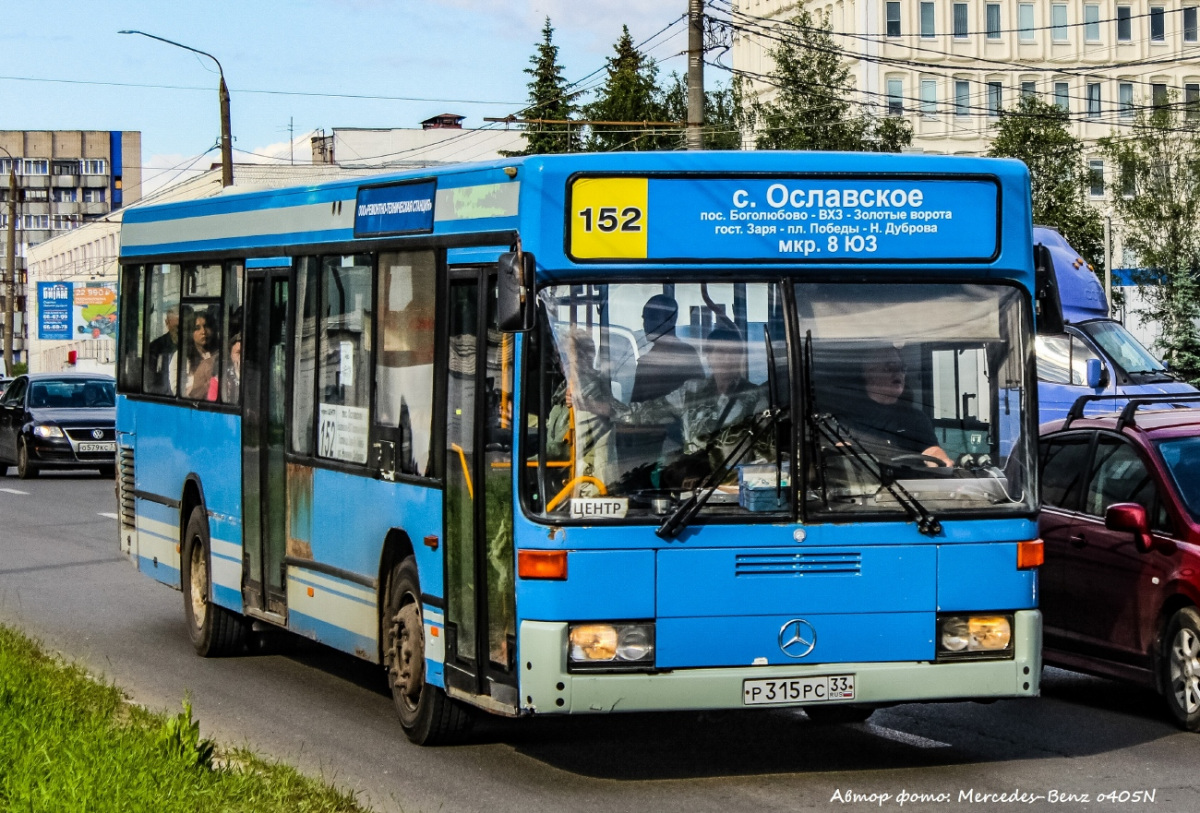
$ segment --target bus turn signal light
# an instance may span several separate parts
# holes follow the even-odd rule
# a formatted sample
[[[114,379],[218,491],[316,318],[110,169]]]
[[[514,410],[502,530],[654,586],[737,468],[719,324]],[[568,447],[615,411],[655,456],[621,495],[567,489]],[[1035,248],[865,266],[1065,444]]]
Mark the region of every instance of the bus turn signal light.
[[[1044,564],[1044,545],[1041,539],[1018,542],[1017,559],[1017,566],[1019,570],[1034,569]]]
[[[520,578],[529,579],[565,580],[567,576],[567,551],[522,550],[518,550],[518,574]]]

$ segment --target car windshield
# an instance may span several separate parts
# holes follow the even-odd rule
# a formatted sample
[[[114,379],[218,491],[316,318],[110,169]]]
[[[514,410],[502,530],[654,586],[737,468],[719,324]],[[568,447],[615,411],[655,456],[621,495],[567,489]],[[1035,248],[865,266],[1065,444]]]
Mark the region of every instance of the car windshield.
[[[1028,313],[1018,289],[991,285],[923,284],[900,285],[803,283],[796,286],[799,329],[807,346],[803,351],[808,395],[806,431],[807,466],[804,496],[810,511],[837,515],[903,511],[917,520],[958,511],[1033,510],[1034,498],[1027,377],[1032,367],[1032,344],[1026,341]]]
[[[1151,373],[1166,374],[1166,369],[1122,324],[1109,320],[1098,320],[1082,323],[1078,327],[1089,335],[1125,373]]]
[[[115,406],[115,386],[113,381],[100,379],[45,379],[30,382],[28,404],[29,408],[54,408],[71,409],[110,408]]]
[[[1158,442],[1157,447],[1160,455],[1168,470],[1187,509],[1193,516],[1200,517],[1200,437],[1185,437]]]
[[[786,419],[782,414],[788,392],[784,310],[780,287],[769,283],[678,283],[551,286],[540,292],[540,326],[527,345],[525,475],[526,503],[537,513],[557,519],[661,519],[703,492],[705,515],[790,511],[789,454],[778,446]]]

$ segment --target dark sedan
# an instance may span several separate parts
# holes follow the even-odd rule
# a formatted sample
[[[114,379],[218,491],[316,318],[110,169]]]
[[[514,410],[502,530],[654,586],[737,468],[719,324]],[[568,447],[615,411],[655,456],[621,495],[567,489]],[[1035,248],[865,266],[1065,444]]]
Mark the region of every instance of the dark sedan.
[[[36,476],[41,469],[63,469],[97,468],[103,476],[113,476],[115,469],[116,450],[115,431],[115,381],[112,377],[85,373],[33,373],[15,378],[0,398],[0,476],[6,474],[10,465],[15,465],[22,480]]]

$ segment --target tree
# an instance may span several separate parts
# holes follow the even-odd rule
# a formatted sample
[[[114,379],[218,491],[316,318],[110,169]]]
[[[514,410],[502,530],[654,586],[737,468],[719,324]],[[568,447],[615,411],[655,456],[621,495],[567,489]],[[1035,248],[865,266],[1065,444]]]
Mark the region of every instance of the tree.
[[[703,149],[726,150],[736,150],[742,147],[740,105],[740,94],[736,85],[724,85],[705,92],[704,125],[702,129],[702,145]],[[688,92],[686,78],[672,72],[670,84],[664,95],[664,110],[665,120],[678,121],[686,123],[688,111]]]
[[[755,145],[760,149],[842,150],[851,151],[894,152],[911,143],[911,126],[899,117],[878,118],[864,112],[856,112],[852,101],[855,91],[849,70],[830,32],[827,16],[814,17],[812,12],[802,5],[788,23],[777,28],[778,44],[768,52],[775,63],[768,80],[778,88],[774,101],[750,100],[746,116],[748,125],[757,132]]]
[[[1192,118],[1193,110],[1180,111],[1171,97],[1164,102],[1139,112],[1128,135],[1115,135],[1100,139],[1101,148],[1110,165],[1117,169],[1119,193],[1112,198],[1123,229],[1125,246],[1138,254],[1140,268],[1134,278],[1147,305],[1139,313],[1160,324],[1163,332],[1157,344],[1173,370],[1194,383],[1200,382],[1200,344],[1195,323],[1200,316],[1200,199],[1200,121]]]
[[[1103,225],[1100,213],[1084,199],[1091,182],[1091,172],[1085,162],[1082,144],[1068,131],[1069,115],[1058,106],[1029,95],[1021,98],[1011,109],[1002,111],[988,155],[992,157],[1007,157],[1022,160],[1030,170],[1033,220],[1036,224],[1055,227],[1077,251],[1090,262],[1098,274],[1103,275]]]
[[[623,26],[622,35],[614,46],[615,55],[607,60],[606,77],[594,100],[583,108],[586,118],[593,121],[636,122],[660,122],[668,120],[662,93],[657,83],[658,68],[654,60],[641,53],[634,44],[627,26]],[[682,146],[683,134],[681,128],[648,127],[637,124],[619,125],[591,125],[587,148],[594,151],[677,149]]]
[[[576,111],[570,86],[563,75],[563,66],[558,63],[558,48],[552,41],[554,30],[547,16],[542,32],[543,37],[530,61],[531,66],[523,71],[532,77],[528,84],[530,105],[520,113],[521,118],[538,120],[571,121]],[[580,151],[582,144],[580,125],[540,123],[526,124],[524,135],[527,144],[524,150],[506,155],[529,155]]]

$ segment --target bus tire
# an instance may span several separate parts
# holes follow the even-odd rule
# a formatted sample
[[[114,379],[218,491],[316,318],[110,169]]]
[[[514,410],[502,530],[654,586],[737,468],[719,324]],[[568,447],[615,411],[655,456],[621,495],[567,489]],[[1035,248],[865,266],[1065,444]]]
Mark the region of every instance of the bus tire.
[[[190,640],[196,652],[203,657],[218,657],[237,653],[242,650],[245,638],[245,624],[240,616],[212,602],[210,539],[206,515],[202,506],[196,506],[190,515],[185,532],[181,565],[181,585]]]
[[[444,745],[461,741],[471,729],[473,718],[468,708],[447,696],[442,689],[425,682],[424,634],[418,575],[415,560],[411,555],[395,566],[388,577],[382,630],[383,636],[383,655],[388,683],[402,728],[409,739],[419,745]]]
[[[803,707],[806,714],[813,723],[820,725],[837,725],[864,722],[873,714],[875,709],[870,706],[852,705],[827,705],[807,706]]]
[[[30,479],[36,477],[39,472],[38,468],[30,461],[28,446],[26,441],[22,439],[19,444],[17,466],[19,479]]]
[[[1168,623],[1162,645],[1162,668],[1164,695],[1172,716],[1180,727],[1190,731],[1200,731],[1200,614],[1195,607],[1184,607],[1174,614]]]

